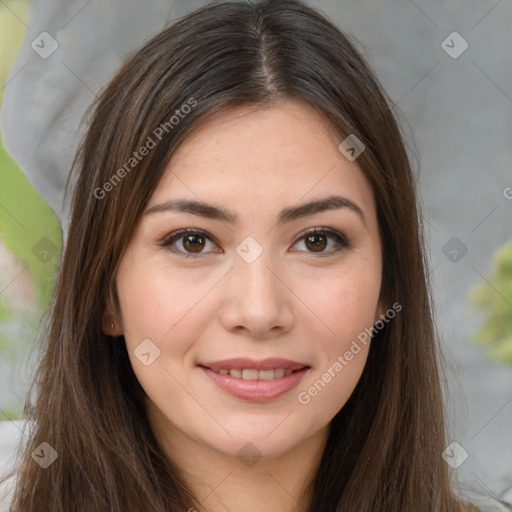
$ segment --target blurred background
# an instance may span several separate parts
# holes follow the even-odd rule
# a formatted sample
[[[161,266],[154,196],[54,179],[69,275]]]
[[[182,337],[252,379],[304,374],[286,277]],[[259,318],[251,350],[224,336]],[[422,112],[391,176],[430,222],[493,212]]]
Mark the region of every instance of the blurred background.
[[[512,500],[512,253],[512,2],[503,0],[459,1],[365,0],[355,1],[325,0],[305,2],[319,9],[351,36],[370,62],[388,94],[402,127],[416,172],[424,217],[437,322],[445,359],[450,440],[444,457],[466,487]],[[37,354],[39,325],[51,299],[68,215],[62,187],[81,133],[80,120],[87,106],[112,75],[126,55],[174,19],[208,2],[189,0],[139,2],[132,0],[44,1],[0,0],[0,101],[5,100],[2,110],[3,141],[0,146],[0,421],[0,465],[10,449],[14,420],[20,417]]]

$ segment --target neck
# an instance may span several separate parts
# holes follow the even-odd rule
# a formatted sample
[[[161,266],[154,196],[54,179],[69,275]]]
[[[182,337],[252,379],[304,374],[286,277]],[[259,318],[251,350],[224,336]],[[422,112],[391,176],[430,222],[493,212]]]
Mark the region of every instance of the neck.
[[[329,430],[327,426],[292,450],[279,456],[271,457],[245,456],[243,450],[240,457],[233,457],[217,451],[212,447],[197,443],[179,430],[161,432],[157,436],[170,459],[178,466],[186,482],[202,507],[198,512],[225,512],[230,511],[259,512],[263,509],[267,512],[295,512],[299,510],[308,510],[312,496],[305,492],[316,474],[325,446]]]

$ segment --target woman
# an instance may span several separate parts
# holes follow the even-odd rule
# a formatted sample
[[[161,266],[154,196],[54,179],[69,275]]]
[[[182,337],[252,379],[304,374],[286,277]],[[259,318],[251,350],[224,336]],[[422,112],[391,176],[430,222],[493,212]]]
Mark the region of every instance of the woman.
[[[38,397],[26,407],[32,430],[19,469],[11,511],[61,510],[100,511],[238,510],[321,511],[454,511],[473,510],[451,489],[449,469],[441,455],[446,446],[436,338],[431,315],[421,224],[416,205],[414,181],[402,138],[381,86],[347,37],[324,17],[297,1],[275,0],[255,4],[227,3],[204,7],[170,25],[129,58],[97,100],[86,137],[75,160],[77,174],[71,222],[35,387]]]

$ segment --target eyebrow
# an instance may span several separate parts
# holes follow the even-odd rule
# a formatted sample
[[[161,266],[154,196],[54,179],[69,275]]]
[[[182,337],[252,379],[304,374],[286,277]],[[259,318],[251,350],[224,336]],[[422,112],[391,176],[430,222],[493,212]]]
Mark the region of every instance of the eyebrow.
[[[329,210],[345,208],[356,213],[361,219],[366,227],[366,220],[362,210],[356,203],[345,197],[337,195],[333,195],[322,199],[316,200],[297,206],[285,208],[278,215],[278,223],[283,224],[311,215]],[[223,208],[202,202],[183,199],[174,199],[153,206],[145,211],[144,215],[150,215],[155,213],[173,211],[193,214],[207,218],[232,223],[237,223],[238,217],[234,212]]]

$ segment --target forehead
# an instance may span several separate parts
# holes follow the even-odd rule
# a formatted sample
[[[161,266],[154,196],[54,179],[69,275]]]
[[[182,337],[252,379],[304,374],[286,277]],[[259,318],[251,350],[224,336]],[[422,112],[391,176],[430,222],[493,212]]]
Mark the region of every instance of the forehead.
[[[348,160],[337,150],[342,138],[318,112],[304,102],[288,100],[270,108],[256,110],[254,106],[243,106],[229,109],[202,122],[184,141],[173,154],[162,178],[148,206],[177,197],[229,205],[231,209],[248,209],[259,210],[291,204],[336,193],[345,195],[365,208],[373,208],[373,196],[370,185],[357,163]]]

